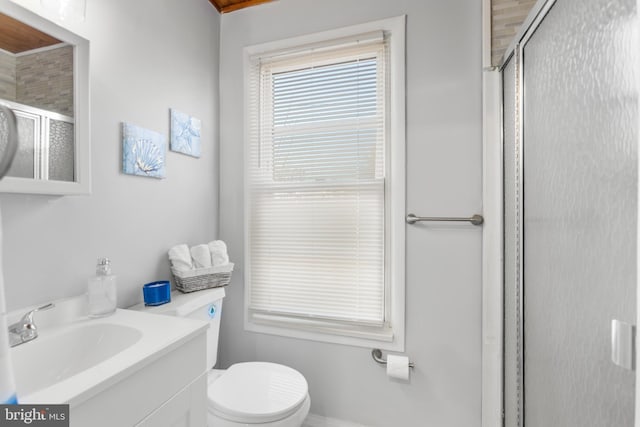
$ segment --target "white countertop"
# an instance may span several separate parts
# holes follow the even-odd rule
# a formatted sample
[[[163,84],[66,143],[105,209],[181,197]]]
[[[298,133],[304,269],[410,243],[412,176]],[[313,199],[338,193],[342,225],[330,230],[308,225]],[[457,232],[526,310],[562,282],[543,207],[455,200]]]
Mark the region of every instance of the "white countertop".
[[[68,403],[74,406],[88,399],[188,341],[207,330],[208,323],[203,321],[158,315],[143,312],[119,309],[111,316],[92,320],[86,316],[77,317],[69,321],[63,321],[54,312],[55,308],[45,313],[54,321],[40,325],[36,319],[39,329],[39,337],[34,340],[10,349],[15,369],[19,403]],[[32,374],[37,375],[37,369],[47,369],[48,353],[52,355],[59,350],[55,346],[70,336],[83,336],[77,332],[82,330],[89,331],[108,329],[112,331],[125,330],[120,327],[132,328],[140,333],[134,332],[126,348],[97,363],[69,376],[35,391],[31,390],[27,394],[20,395],[20,379]],[[83,354],[73,354],[70,359],[82,358]],[[60,361],[55,361],[55,371],[59,370]],[[45,317],[38,314],[39,320]],[[65,311],[62,304],[61,312]]]

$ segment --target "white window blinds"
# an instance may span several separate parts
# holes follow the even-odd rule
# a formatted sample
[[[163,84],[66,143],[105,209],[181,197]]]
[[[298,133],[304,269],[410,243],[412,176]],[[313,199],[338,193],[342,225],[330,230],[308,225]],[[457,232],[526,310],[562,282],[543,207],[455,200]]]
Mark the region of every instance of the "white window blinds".
[[[382,328],[386,326],[385,221],[385,164],[386,138],[387,48],[383,36],[381,32],[309,48],[250,58],[249,91],[249,135],[247,158],[247,272],[249,314],[254,320],[309,324],[330,324],[332,328],[348,325],[366,328]]]

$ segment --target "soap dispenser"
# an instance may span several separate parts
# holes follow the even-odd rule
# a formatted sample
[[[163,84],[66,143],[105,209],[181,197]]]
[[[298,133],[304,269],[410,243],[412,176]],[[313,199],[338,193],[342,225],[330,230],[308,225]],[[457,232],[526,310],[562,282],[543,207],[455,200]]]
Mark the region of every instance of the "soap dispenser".
[[[96,276],[89,279],[88,284],[89,316],[94,318],[107,316],[114,313],[116,309],[117,296],[116,277],[111,272],[111,261],[107,258],[98,258],[96,268]]]

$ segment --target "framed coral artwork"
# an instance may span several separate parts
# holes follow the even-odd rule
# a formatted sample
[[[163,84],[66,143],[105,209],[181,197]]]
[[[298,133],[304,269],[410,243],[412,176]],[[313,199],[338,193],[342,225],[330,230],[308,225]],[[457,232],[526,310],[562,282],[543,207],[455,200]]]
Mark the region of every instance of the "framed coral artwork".
[[[201,154],[201,120],[190,116],[187,114],[174,109],[170,109],[170,150],[199,158]]]
[[[126,122],[122,124],[122,141],[123,173],[128,174],[157,178],[166,178],[166,173],[165,164],[167,145],[165,136],[150,130]]]

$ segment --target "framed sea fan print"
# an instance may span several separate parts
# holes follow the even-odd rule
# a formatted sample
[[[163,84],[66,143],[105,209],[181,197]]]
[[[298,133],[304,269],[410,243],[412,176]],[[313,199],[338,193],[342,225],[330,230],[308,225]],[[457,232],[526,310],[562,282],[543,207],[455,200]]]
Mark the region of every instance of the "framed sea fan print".
[[[156,132],[125,122],[122,125],[122,142],[123,164],[123,173],[128,174],[157,178],[165,178],[166,174],[165,164],[167,145],[165,136]]]
[[[199,158],[201,154],[201,120],[190,116],[187,114],[174,109],[170,109],[170,136],[170,150]]]

